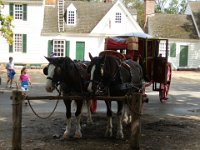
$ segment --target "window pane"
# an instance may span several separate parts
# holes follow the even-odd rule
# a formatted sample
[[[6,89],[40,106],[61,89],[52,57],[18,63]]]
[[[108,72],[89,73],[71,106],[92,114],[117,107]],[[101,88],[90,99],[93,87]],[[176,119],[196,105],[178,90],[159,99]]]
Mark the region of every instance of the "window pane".
[[[115,16],[115,23],[121,23],[121,13],[117,12]]]
[[[64,40],[54,40],[53,49],[54,54],[55,52],[55,56],[60,57],[64,57],[64,51],[65,47],[64,42],[65,44]]]
[[[14,43],[14,48],[15,52],[22,52],[23,50],[23,35],[21,34],[15,34]]]
[[[68,11],[68,15],[67,24],[74,24],[75,22],[75,12],[73,11]]]
[[[14,18],[17,19],[22,20],[23,18],[23,9],[22,5],[15,5],[14,9],[15,7],[14,12]]]

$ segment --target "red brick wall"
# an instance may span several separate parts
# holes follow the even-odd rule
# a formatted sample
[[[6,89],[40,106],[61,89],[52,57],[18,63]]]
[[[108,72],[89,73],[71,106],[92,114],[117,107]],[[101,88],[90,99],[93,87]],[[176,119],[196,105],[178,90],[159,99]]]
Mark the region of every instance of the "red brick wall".
[[[45,5],[55,5],[56,4],[56,0],[45,0]]]
[[[112,3],[112,0],[104,0],[105,3]]]

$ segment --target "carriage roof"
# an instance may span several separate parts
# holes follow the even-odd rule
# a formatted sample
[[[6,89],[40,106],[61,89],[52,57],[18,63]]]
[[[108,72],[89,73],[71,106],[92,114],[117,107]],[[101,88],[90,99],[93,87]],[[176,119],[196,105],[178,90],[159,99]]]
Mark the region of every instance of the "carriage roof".
[[[157,54],[159,54],[159,50],[160,48],[159,44],[161,43],[161,40],[166,46],[164,50],[164,55],[167,59],[167,55],[168,39],[165,39],[157,38],[145,33],[135,32],[137,33],[129,33],[117,36],[114,36],[105,38],[105,45],[104,49],[107,50],[139,50],[141,54],[142,53],[145,51],[151,52],[153,51]],[[136,45],[136,49],[134,49],[135,47]]]
[[[114,38],[121,38],[119,37],[124,38],[133,37],[144,38],[151,39],[154,37],[150,35],[145,33],[137,32],[133,32],[135,33],[128,33],[113,37]]]

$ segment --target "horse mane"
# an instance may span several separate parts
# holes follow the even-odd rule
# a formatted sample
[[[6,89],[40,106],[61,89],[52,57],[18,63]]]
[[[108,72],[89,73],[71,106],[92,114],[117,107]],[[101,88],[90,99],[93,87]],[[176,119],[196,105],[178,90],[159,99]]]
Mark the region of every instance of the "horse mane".
[[[105,56],[104,61],[104,69],[106,72],[107,73],[108,73],[113,76],[114,76],[114,75],[121,65],[121,60],[118,58],[111,56]],[[114,65],[118,66],[115,68]]]
[[[82,91],[84,90],[85,82],[88,78],[89,80],[89,76],[87,72],[87,63],[84,61],[80,61],[72,60],[71,58],[67,57],[65,57],[62,63],[61,68],[63,73],[63,77],[66,85],[71,86],[67,88],[71,89],[70,88],[74,90],[74,89],[78,91]]]

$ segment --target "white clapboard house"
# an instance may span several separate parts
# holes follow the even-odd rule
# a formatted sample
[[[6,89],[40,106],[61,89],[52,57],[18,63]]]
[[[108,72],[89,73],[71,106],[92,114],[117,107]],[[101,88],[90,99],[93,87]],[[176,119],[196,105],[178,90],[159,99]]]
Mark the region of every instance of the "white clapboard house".
[[[147,21],[146,25],[148,34],[152,35],[154,37],[161,38],[165,38],[169,39],[169,53],[168,58],[169,62],[171,62],[174,69],[183,70],[200,69],[200,1],[188,1],[186,11],[184,15],[178,14],[162,14],[156,13],[154,12],[155,4],[154,0],[145,0],[146,2],[146,8],[148,8],[146,11]],[[165,47],[165,45],[162,46]]]
[[[49,56],[51,52],[55,53],[57,57],[63,57],[68,56],[73,59],[82,60],[89,60],[89,56],[88,54],[90,51],[92,55],[97,56],[100,51],[104,50],[104,43],[105,37],[119,35],[132,32],[143,33],[143,31],[136,21],[136,14],[131,14],[125,6],[119,1],[112,3],[112,1],[98,2],[79,1],[55,0],[5,0],[5,6],[2,11],[3,14],[12,15],[14,19],[13,23],[14,27],[14,36],[13,34],[14,41],[13,45],[9,45],[4,38],[0,37],[0,63],[4,63],[8,61],[8,56],[13,56],[15,64],[42,64],[47,62],[44,56]]]

